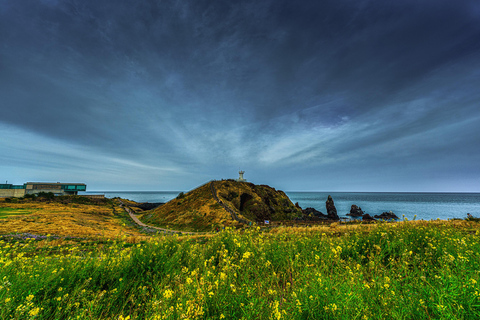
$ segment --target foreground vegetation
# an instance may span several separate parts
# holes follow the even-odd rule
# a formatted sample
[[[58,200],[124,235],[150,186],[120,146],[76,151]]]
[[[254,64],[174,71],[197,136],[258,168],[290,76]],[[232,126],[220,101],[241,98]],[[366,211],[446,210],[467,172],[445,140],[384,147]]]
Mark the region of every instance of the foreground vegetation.
[[[299,229],[279,228],[264,232],[256,228],[237,231],[230,229],[208,237],[155,236],[134,245],[126,237],[94,242],[75,242],[56,239],[28,240],[5,238],[0,241],[0,319],[286,319],[480,319],[480,224],[476,221],[417,221],[341,227],[337,226]]]

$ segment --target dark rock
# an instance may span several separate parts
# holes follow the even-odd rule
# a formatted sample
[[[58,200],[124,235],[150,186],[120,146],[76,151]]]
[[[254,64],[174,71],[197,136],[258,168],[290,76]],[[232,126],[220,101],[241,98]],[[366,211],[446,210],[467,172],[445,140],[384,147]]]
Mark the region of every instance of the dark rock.
[[[384,220],[399,219],[392,211],[388,211],[390,212],[384,212],[380,215],[376,215],[374,216],[375,218]]]
[[[311,216],[322,218],[326,218],[327,216],[321,212],[313,208],[309,207],[307,208],[302,210],[303,215],[308,216],[313,215]]]
[[[296,201],[295,206],[296,207],[302,210],[301,206],[300,208],[298,201],[297,203]]]
[[[350,213],[347,214],[347,216],[358,217],[360,217],[364,215],[364,213],[361,208],[355,205],[352,205],[351,208]]]
[[[374,221],[375,219],[371,216],[369,214],[365,214],[362,216],[362,220],[365,221]]]
[[[247,202],[253,199],[254,198],[251,194],[247,193],[242,193],[240,197],[240,202],[239,209],[240,211],[244,211],[246,206]]]
[[[339,220],[339,216],[338,216],[336,208],[334,204],[334,202],[331,196],[329,195],[327,200],[326,203],[327,217],[332,220]]]

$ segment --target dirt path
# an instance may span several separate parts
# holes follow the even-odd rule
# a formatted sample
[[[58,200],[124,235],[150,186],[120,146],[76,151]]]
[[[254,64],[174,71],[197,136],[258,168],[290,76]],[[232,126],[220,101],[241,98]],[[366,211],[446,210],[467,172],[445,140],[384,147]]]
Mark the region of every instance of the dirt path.
[[[142,227],[146,227],[147,228],[156,230],[171,234],[189,234],[193,235],[210,234],[210,232],[191,232],[174,230],[157,227],[149,225],[147,225],[139,220],[137,216],[133,213],[131,209],[126,206],[125,206],[123,202],[119,200],[120,204],[120,208],[121,206],[129,215],[135,223]]]

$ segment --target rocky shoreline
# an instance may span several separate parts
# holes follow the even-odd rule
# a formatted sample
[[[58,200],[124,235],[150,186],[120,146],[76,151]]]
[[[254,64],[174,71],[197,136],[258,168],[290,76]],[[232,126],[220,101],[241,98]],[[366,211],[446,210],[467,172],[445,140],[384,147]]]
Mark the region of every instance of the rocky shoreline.
[[[327,215],[321,212],[314,208],[310,207],[303,209],[299,206],[298,202],[294,205],[302,210],[302,217],[298,220],[339,220],[342,218],[338,216],[337,210],[334,204],[333,198],[329,195],[326,203],[326,207]],[[364,221],[387,220],[397,220],[399,219],[397,215],[391,211],[380,213],[382,214],[372,216],[369,214],[364,212],[358,205],[352,204],[351,207],[350,212],[346,214],[345,220],[349,217],[356,219],[360,219]]]

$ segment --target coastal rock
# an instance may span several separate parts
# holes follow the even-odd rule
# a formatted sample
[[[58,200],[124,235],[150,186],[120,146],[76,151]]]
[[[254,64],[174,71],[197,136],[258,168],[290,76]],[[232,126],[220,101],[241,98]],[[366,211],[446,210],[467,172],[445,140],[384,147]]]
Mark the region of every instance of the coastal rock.
[[[362,220],[365,221],[374,221],[375,219],[371,216],[369,214],[365,214],[362,216]]]
[[[396,219],[394,220],[400,219],[391,211],[387,212],[384,212],[380,215],[375,215],[374,217],[378,219],[387,220]]]
[[[327,218],[327,216],[321,212],[313,208],[309,207],[307,208],[302,210],[303,215],[306,216],[321,218]]]
[[[334,204],[334,202],[331,196],[329,195],[327,200],[326,202],[327,218],[333,220],[339,220],[339,216],[338,216],[336,208]]]
[[[347,216],[358,217],[360,217],[364,215],[364,213],[361,208],[356,205],[352,205],[351,208],[350,213],[347,214]]]

